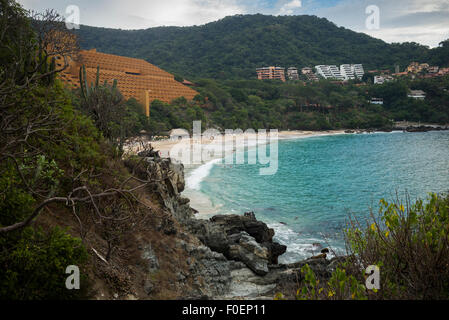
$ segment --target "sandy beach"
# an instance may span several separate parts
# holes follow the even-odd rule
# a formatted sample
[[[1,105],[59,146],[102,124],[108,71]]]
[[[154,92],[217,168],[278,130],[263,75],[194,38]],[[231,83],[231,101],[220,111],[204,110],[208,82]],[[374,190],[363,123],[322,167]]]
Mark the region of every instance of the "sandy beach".
[[[267,139],[262,139],[256,134],[249,134],[245,133],[241,134],[224,135],[220,137],[203,136],[200,140],[189,137],[182,137],[160,140],[151,140],[139,138],[131,139],[124,147],[126,154],[136,154],[151,145],[156,150],[160,151],[161,157],[170,157],[182,162],[189,168],[196,167],[209,161],[224,157],[223,152],[234,151],[244,147],[249,147],[270,142],[276,140],[305,138],[309,137],[345,134],[344,130],[332,130],[328,131],[282,131],[278,132],[277,137],[267,135]],[[203,148],[215,151],[208,159],[203,159],[202,163],[185,163],[182,157],[177,157],[176,150],[188,150],[188,148],[194,149],[194,145],[199,145]]]
[[[238,134],[228,135],[212,138],[205,135],[199,140],[188,137],[151,141],[138,138],[131,140],[125,147],[126,154],[136,154],[151,145],[156,150],[160,152],[161,157],[169,157],[183,163],[185,167],[186,183],[186,188],[183,192],[183,195],[191,200],[191,206],[199,211],[199,216],[206,217],[216,214],[220,208],[213,204],[200,190],[201,183],[209,174],[214,165],[226,156],[242,150],[249,149],[275,141],[293,139],[299,139],[313,137],[345,134],[344,130],[334,130],[330,131],[279,131],[276,137],[271,136],[263,140],[263,136],[258,138],[257,134]],[[195,147],[199,149],[199,161],[192,163],[193,154],[195,154]],[[188,154],[187,159],[176,155],[180,153]]]

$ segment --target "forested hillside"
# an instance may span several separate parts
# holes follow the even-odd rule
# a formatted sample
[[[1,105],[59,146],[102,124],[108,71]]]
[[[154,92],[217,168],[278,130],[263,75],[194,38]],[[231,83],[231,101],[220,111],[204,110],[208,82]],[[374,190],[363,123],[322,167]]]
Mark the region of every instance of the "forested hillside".
[[[269,16],[259,14],[234,16],[200,26],[186,27],[160,27],[143,30],[121,30],[81,26],[79,33],[82,49],[96,48],[100,51],[115,54],[142,58],[171,72],[190,78],[246,79],[255,78],[255,68],[270,65],[303,67],[324,64],[363,63],[367,69],[391,68],[397,63],[402,69],[412,61],[426,61],[443,64],[448,64],[447,45],[445,50],[431,50],[424,46],[414,43],[388,44],[381,40],[337,26],[326,19],[313,16]]]
[[[196,89],[200,93],[192,102],[180,97],[170,104],[154,101],[151,106],[151,116],[148,130],[156,134],[166,132],[174,128],[182,128],[191,129],[192,121],[202,120],[206,127],[217,127],[222,129],[275,128],[282,130],[314,130],[371,128],[384,129],[391,128],[391,120],[400,121],[405,120],[438,123],[443,125],[449,123],[449,76],[439,78],[414,81],[406,79],[386,83],[382,85],[361,85],[354,82],[343,86],[324,80],[304,86],[292,83],[283,83],[272,80],[263,81],[255,80],[218,80],[204,79],[198,80]],[[425,101],[407,98],[408,88],[425,90],[427,97]],[[373,105],[369,102],[372,97],[383,98],[384,105]]]

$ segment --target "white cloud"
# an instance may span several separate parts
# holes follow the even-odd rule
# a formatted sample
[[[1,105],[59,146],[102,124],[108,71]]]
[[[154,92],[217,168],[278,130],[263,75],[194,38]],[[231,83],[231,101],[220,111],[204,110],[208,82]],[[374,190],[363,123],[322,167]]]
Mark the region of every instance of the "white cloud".
[[[401,42],[412,41],[433,47],[437,46],[441,42],[449,37],[449,0],[368,0],[344,0],[339,4],[330,8],[320,9],[315,12],[318,16],[325,17],[334,22],[338,25],[346,27],[359,32],[363,32],[388,42]],[[377,5],[380,10],[380,30],[368,30],[365,23],[367,16],[365,12],[366,7],[373,4]]]
[[[60,14],[64,14],[65,8],[69,5],[78,5],[80,8],[81,20],[81,24],[104,27],[128,29],[139,29],[165,25],[185,26],[202,24],[220,19],[230,15],[241,14],[245,13],[245,7],[237,3],[237,0],[135,0],[100,0],[96,1],[82,0],[18,0],[28,9],[42,10],[44,8],[55,8]]]
[[[300,0],[293,0],[285,4],[281,7],[279,11],[279,15],[292,15],[296,9],[301,8],[302,6],[302,1]]]
[[[449,0],[342,0],[332,7],[322,7],[313,5],[318,4],[318,0],[276,0],[218,0],[111,0],[17,0],[28,9],[54,8],[63,15],[68,5],[79,5],[81,13],[81,24],[96,26],[127,29],[139,29],[165,25],[185,26],[202,24],[214,21],[230,15],[250,13],[259,13],[283,15],[288,15],[304,13],[317,15],[328,19],[338,25],[360,32],[364,32],[388,42],[397,42],[414,41],[434,47],[440,42],[449,38]],[[365,11],[366,7],[374,4],[380,8],[380,30],[367,30],[365,21],[367,17]]]

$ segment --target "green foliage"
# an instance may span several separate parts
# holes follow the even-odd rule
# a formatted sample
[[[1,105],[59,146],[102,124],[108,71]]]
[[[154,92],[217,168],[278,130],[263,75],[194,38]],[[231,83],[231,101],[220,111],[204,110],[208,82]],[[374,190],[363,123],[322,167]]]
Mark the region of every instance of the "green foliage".
[[[53,197],[66,197],[77,182],[94,187],[97,182],[96,178],[87,179],[80,174],[85,171],[97,176],[103,167],[108,150],[101,135],[90,119],[76,111],[72,104],[72,98],[59,81],[54,79],[54,60],[48,60],[43,47],[31,29],[27,13],[14,1],[1,0],[0,13],[1,34],[0,67],[0,146],[0,227],[10,226],[26,220],[44,200]],[[0,237],[0,299],[67,299],[79,297],[82,293],[67,290],[65,286],[65,268],[69,265],[77,265],[81,268],[88,255],[80,240],[72,237],[66,231],[54,227],[51,222],[47,223],[34,220],[32,226],[4,233]],[[57,213],[66,212],[61,208],[57,208]],[[37,225],[45,225],[44,229],[39,229]]]
[[[434,300],[438,299],[447,300],[449,296],[449,271],[447,267],[449,263],[449,197],[443,197],[431,193],[426,203],[420,200],[413,204],[398,201],[390,203],[382,199],[377,217],[373,217],[366,227],[362,227],[356,220],[351,219],[349,228],[345,231],[348,254],[336,268],[329,279],[325,281],[318,279],[311,267],[307,264],[301,268],[302,277],[296,295],[296,299],[303,300],[351,300],[382,299],[395,300],[399,299]],[[380,268],[380,290],[367,290],[364,284],[365,280],[364,269],[374,264]],[[278,301],[285,298],[280,292],[275,297]]]
[[[362,228],[359,224],[353,221],[346,233],[347,244],[352,254],[358,258],[353,261],[353,269],[361,268],[371,265],[381,265],[381,289],[379,293],[379,298],[388,299],[449,299],[449,271],[447,267],[449,263],[449,199],[432,193],[425,204],[421,199],[414,204],[404,204],[398,201],[391,203],[381,200],[378,218],[373,218],[366,228]]]
[[[448,67],[449,65],[449,38],[448,40],[442,41],[437,48],[433,49],[430,54],[430,62],[432,65],[436,65],[442,67]]]
[[[301,287],[297,291],[296,299],[299,300],[367,300],[367,295],[365,286],[357,280],[354,276],[346,274],[346,270],[338,268],[336,268],[328,282],[324,284],[320,284],[320,282],[308,264],[301,268],[301,272],[304,276],[304,280]]]
[[[81,87],[78,96],[79,105],[78,108],[85,114],[93,120],[96,126],[101,132],[113,145],[118,147],[121,152],[124,141],[128,138],[138,135],[140,131],[148,129],[148,120],[143,112],[143,108],[136,99],[132,98],[126,102],[117,87],[117,80],[114,80],[112,86],[109,86],[106,81],[101,86],[99,82],[100,74],[100,67],[97,67],[96,80],[94,85],[89,86],[87,82],[86,69],[84,65],[80,68],[79,75]]]
[[[321,130],[355,128],[366,129],[370,128],[387,129],[392,127],[392,120],[400,121],[405,120],[446,124],[449,119],[449,98],[443,88],[449,87],[448,78],[442,78],[413,82],[402,80],[381,85],[358,86],[350,83],[344,86],[327,81],[305,84],[299,83],[293,84],[273,81],[241,80],[216,81],[207,79],[197,81],[199,93],[191,103],[179,98],[170,104],[154,101],[151,107],[150,128],[153,133],[167,132],[171,129],[181,127],[190,130],[192,120],[203,120],[203,126],[234,129],[261,128],[274,128],[282,130]],[[421,88],[430,92],[426,101],[417,101],[407,97],[409,88]],[[373,97],[384,98],[384,106],[372,105],[368,101]]]
[[[64,273],[68,265],[75,265],[81,268],[87,260],[87,252],[80,240],[67,234],[66,230],[56,228],[48,232],[28,228],[19,234],[14,234],[7,237],[0,237],[0,246],[3,252],[7,250],[8,254],[0,254],[0,266],[2,270],[0,274],[0,299],[19,300],[58,300],[82,298],[86,293],[85,283],[86,279],[82,276],[80,285],[83,290],[68,290],[65,285],[66,278],[70,275]]]
[[[367,70],[392,68],[396,63],[404,67],[413,61],[427,61],[429,55],[435,51],[416,43],[388,44],[381,40],[337,26],[324,18],[304,15],[296,16],[268,16],[257,14],[255,15],[237,15],[201,26],[185,27],[160,27],[143,30],[119,30],[82,26],[78,31],[81,41],[81,46],[86,49],[95,48],[103,52],[145,59],[167,70],[186,77],[224,79],[255,79],[255,68],[271,65],[287,67],[293,66],[300,67],[326,64],[363,63]]]
[[[8,97],[6,101],[12,104],[15,121],[11,124],[17,127],[38,115],[49,115],[50,121],[47,128],[42,123],[37,134],[30,134],[25,149],[12,150],[23,152],[20,157],[9,157],[0,162],[0,227],[8,226],[28,218],[42,198],[63,195],[73,188],[73,178],[86,168],[90,168],[94,173],[104,162],[105,155],[100,153],[101,136],[88,118],[75,112],[68,95],[57,82],[50,86],[36,86]],[[81,266],[85,262],[86,252],[80,241],[70,236],[64,231],[57,229],[41,230],[27,229],[0,236],[0,267],[3,271],[0,276],[0,299],[71,299],[79,297],[85,292],[71,292],[65,288],[65,268],[69,265]],[[3,136],[2,141],[11,143],[15,137]],[[95,183],[93,178],[88,184]]]
[[[22,182],[17,171],[11,160],[2,165],[2,173],[0,177],[0,190],[3,190],[0,194],[0,226],[7,226],[24,219],[31,211],[35,202],[33,196],[21,187]]]

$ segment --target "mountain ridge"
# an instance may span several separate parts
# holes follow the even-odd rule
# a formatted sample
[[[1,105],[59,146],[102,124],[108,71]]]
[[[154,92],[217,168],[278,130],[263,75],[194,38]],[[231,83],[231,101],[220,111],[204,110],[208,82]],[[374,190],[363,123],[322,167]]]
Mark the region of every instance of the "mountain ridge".
[[[299,67],[327,64],[361,63],[368,69],[391,68],[398,63],[403,70],[411,61],[427,61],[435,50],[416,43],[389,44],[379,39],[341,27],[326,19],[308,15],[290,16],[271,16],[257,14],[230,16],[204,25],[187,27],[158,27],[139,30],[126,30],[81,26],[77,33],[80,37],[80,44],[83,49],[95,48],[99,51],[144,59],[170,72],[193,78],[240,79],[250,79],[255,77],[255,68],[270,65],[278,65],[286,68],[292,66]]]

